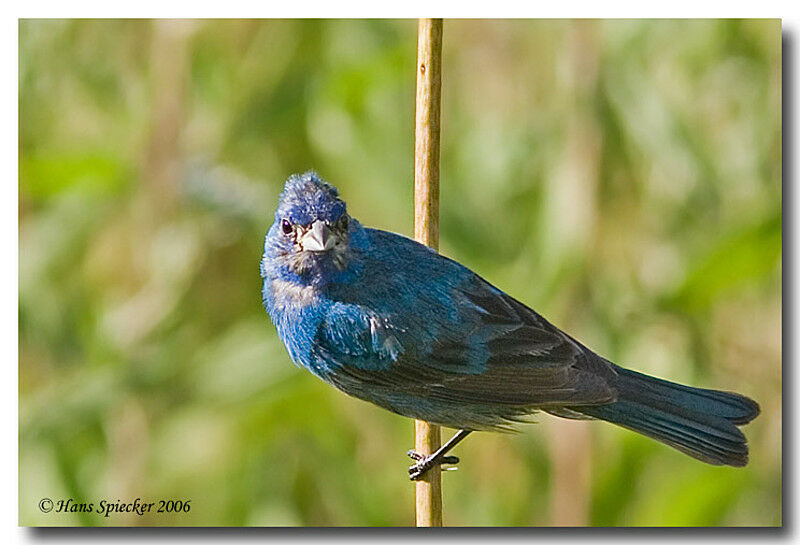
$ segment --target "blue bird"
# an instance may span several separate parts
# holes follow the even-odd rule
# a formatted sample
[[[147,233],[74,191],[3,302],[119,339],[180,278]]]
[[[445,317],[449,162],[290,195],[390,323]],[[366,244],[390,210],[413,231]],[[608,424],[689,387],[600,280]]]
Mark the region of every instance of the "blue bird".
[[[538,410],[571,419],[600,419],[651,437],[704,462],[717,465],[745,466],[748,460],[748,443],[738,427],[757,417],[760,408],[754,401],[738,394],[681,385],[625,369],[600,356],[526,306],[465,267],[404,236],[365,227],[349,216],[337,190],[312,171],[288,178],[265,242],[261,267],[263,303],[293,361],[343,392],[407,417],[419,419],[459,430],[441,449],[427,457],[408,452],[418,462],[408,470],[416,480],[435,464],[458,461],[446,452],[474,430],[507,430]]]

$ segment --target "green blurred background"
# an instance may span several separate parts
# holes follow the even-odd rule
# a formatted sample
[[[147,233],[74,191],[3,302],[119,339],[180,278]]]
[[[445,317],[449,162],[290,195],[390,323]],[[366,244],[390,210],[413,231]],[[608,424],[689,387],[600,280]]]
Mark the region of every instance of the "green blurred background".
[[[19,219],[20,523],[30,525],[413,525],[413,486],[406,477],[413,422],[344,396],[291,363],[261,305],[259,269],[263,240],[285,177],[312,168],[339,188],[352,214],[366,224],[411,235],[416,21],[70,21],[20,21],[20,180]],[[739,391],[759,400],[763,414],[745,429],[753,450],[746,469],[710,467],[648,439],[603,423],[566,421],[543,415],[517,435],[479,434],[458,447],[460,470],[443,475],[446,525],[781,525],[781,29],[779,21],[453,21],[444,29],[441,251],[469,266],[612,360],[629,367],[694,385]],[[191,499],[188,514],[136,516],[41,513],[40,498],[77,500]]]

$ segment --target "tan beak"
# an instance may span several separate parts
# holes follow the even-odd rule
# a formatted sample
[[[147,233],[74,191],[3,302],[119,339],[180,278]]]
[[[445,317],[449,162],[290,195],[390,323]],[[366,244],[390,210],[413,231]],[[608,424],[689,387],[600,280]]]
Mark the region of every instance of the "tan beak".
[[[313,222],[312,227],[301,237],[300,242],[304,251],[311,251],[320,252],[332,249],[336,242],[335,237],[325,222],[318,220]]]

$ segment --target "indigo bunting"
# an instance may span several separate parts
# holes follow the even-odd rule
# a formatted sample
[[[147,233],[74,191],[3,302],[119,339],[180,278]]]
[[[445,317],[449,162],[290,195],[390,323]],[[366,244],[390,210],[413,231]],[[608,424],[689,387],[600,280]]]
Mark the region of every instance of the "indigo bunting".
[[[680,385],[623,368],[595,353],[527,307],[465,267],[404,236],[365,227],[349,216],[337,190],[312,171],[287,179],[272,224],[266,236],[261,267],[263,303],[293,362],[349,395],[365,400],[401,415],[461,430],[446,444],[430,457],[408,452],[418,462],[408,470],[415,480],[435,464],[458,459],[443,456],[472,430],[507,430],[538,410],[569,419],[600,419],[651,437],[701,461],[717,465],[745,466],[748,460],[747,442],[739,427],[759,415],[758,404],[739,394]]]

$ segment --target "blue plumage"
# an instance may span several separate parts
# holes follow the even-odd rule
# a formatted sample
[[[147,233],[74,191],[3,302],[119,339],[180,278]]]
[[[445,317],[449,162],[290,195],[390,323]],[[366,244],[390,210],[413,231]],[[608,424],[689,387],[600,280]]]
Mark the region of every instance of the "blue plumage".
[[[737,394],[682,386],[620,368],[597,355],[526,307],[461,265],[405,237],[364,227],[349,216],[337,190],[312,172],[288,178],[266,240],[261,265],[263,303],[293,361],[348,394],[369,401],[399,414],[465,430],[505,429],[539,409],[569,418],[599,418],[658,439],[710,464],[744,465],[747,461],[747,442],[737,427],[759,414],[756,402]]]

